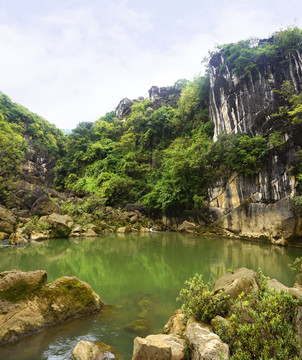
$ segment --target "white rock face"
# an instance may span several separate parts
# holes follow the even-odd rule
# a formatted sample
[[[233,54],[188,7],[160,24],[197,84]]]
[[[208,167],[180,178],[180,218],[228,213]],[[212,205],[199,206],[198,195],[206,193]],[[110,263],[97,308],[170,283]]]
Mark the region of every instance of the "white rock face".
[[[191,356],[191,360],[227,360],[230,358],[228,345],[222,342],[219,336],[211,332],[207,329],[202,327],[197,323],[190,323],[187,328],[186,336],[192,350]]]

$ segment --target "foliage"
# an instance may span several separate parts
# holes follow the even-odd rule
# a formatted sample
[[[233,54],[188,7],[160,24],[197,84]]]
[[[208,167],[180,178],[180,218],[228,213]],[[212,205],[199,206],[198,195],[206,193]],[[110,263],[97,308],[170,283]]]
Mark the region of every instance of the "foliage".
[[[231,301],[228,296],[221,292],[212,293],[209,289],[209,284],[205,284],[202,279],[202,275],[197,274],[192,278],[185,282],[185,287],[181,290],[177,300],[182,302],[182,308],[185,312],[185,318],[187,319],[192,315],[198,320],[208,323],[217,315],[226,316],[230,307]]]
[[[216,331],[223,341],[227,342],[230,347],[232,360],[267,359],[298,359],[298,345],[293,323],[294,319],[297,302],[291,295],[283,291],[278,291],[269,287],[266,279],[261,272],[258,272],[258,279],[260,287],[260,291],[254,291],[249,294],[241,293],[232,309],[232,314],[227,324],[222,322],[217,324]]]
[[[237,43],[232,43],[218,46],[217,50],[222,53],[226,63],[228,66],[237,76],[242,77],[251,74],[255,74],[261,69],[266,60],[272,62],[279,62],[287,59],[293,51],[297,50],[302,48],[302,31],[297,27],[288,27],[287,29],[275,32],[271,38],[265,41],[260,41],[254,38],[240,41]],[[220,67],[222,71],[224,66]]]
[[[302,285],[302,257],[299,257],[295,259],[295,261],[291,264],[289,264],[289,268],[296,274],[295,280],[301,285]]]

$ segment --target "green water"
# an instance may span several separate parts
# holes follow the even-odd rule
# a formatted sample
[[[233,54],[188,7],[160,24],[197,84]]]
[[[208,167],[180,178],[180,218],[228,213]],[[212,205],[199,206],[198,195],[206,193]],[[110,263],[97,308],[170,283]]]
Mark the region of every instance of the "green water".
[[[55,360],[70,359],[72,350],[79,340],[99,340],[115,347],[127,360],[131,359],[134,334],[124,329],[128,324],[143,317],[147,322],[147,330],[143,335],[160,332],[168,319],[179,306],[175,299],[185,280],[197,273],[203,274],[204,280],[212,283],[231,268],[235,269],[243,266],[256,270],[261,267],[265,274],[280,281],[290,287],[293,283],[293,275],[287,266],[298,256],[302,256],[302,249],[279,247],[265,244],[219,238],[173,233],[152,233],[148,234],[104,235],[97,238],[71,239],[55,239],[23,247],[12,247],[0,246],[0,271],[16,268],[25,271],[40,269],[46,269],[49,282],[63,275],[75,275],[80,279],[89,283],[106,303],[117,305],[117,307],[99,314],[73,320],[64,324],[47,329],[14,343],[0,347],[0,360],[7,360]]]

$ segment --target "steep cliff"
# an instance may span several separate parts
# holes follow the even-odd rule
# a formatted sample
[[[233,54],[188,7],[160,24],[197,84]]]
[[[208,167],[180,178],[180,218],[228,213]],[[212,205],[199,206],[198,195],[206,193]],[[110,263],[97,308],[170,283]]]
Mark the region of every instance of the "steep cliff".
[[[228,231],[230,235],[236,235],[269,239],[273,243],[284,244],[288,241],[301,241],[302,237],[301,215],[299,209],[295,208],[293,198],[298,195],[298,182],[292,169],[298,166],[296,154],[302,147],[302,132],[301,125],[286,128],[283,121],[271,115],[276,112],[282,103],[278,92],[285,81],[291,81],[295,94],[302,91],[302,50],[296,50],[287,54],[282,60],[270,59],[263,57],[261,66],[242,77],[235,74],[234,69],[229,67],[222,51],[214,55],[210,61],[210,113],[215,125],[214,141],[221,133],[235,134],[239,132],[266,136],[274,131],[282,129],[284,144],[280,147],[271,149],[262,170],[259,174],[246,176],[239,176],[235,173],[230,177],[222,178],[214,184],[208,191],[211,214],[214,225],[222,228]]]
[[[277,110],[279,105],[278,96],[274,90],[279,89],[284,81],[289,80],[291,81],[296,92],[302,91],[302,49],[287,55],[286,60],[273,62],[263,59],[263,66],[241,78],[236,75],[228,65],[222,53],[218,53],[211,58],[210,63],[210,111],[212,119],[215,124],[215,132],[214,139],[217,139],[218,135],[225,132],[234,134],[238,132],[245,132],[254,135],[260,134],[265,135],[274,130],[277,125],[275,120],[269,115]]]

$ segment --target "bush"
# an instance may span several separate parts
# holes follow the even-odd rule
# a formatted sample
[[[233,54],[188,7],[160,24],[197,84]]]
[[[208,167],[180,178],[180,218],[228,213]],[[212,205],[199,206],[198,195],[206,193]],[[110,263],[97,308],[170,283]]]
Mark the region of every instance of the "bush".
[[[226,316],[231,305],[231,301],[228,296],[221,292],[218,292],[214,294],[209,290],[209,284],[204,284],[202,279],[202,275],[196,274],[194,277],[185,282],[185,288],[182,289],[177,300],[182,302],[182,308],[185,312],[185,318],[187,319],[192,315],[198,320],[208,323],[217,315]]]
[[[243,293],[240,295],[232,309],[232,313],[228,325],[218,322],[215,330],[222,340],[229,344],[232,356],[232,360],[266,359],[282,360],[287,359],[298,359],[298,345],[293,323],[297,301],[293,299],[291,295],[282,291],[279,292],[268,287],[267,280],[260,272],[258,272],[260,291],[254,291],[248,295]]]

